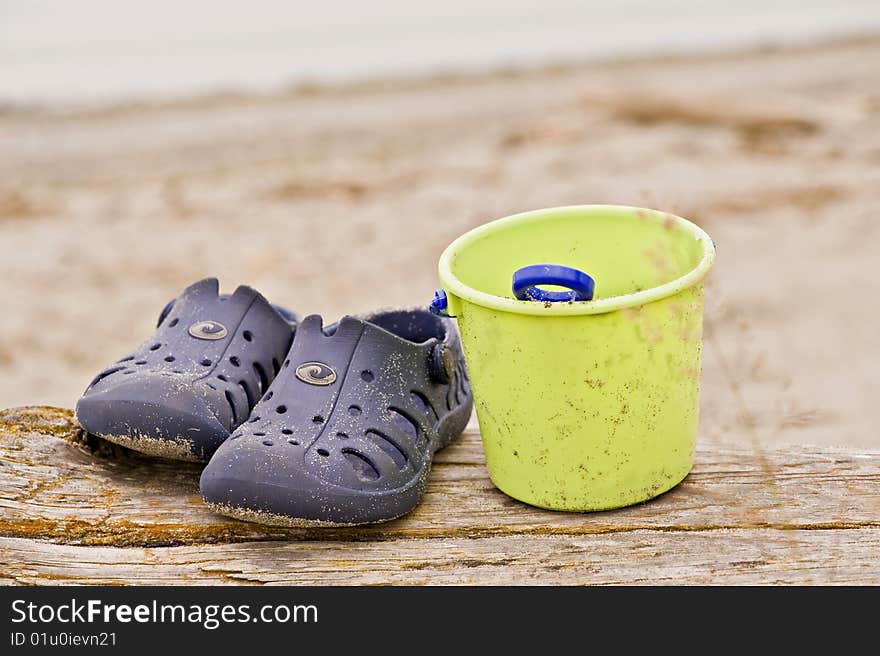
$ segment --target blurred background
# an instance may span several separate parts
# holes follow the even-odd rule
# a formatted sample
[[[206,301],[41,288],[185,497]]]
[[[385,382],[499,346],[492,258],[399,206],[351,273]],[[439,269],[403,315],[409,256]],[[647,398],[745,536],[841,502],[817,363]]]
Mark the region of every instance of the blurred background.
[[[449,1],[429,7],[406,0],[381,0],[374,2],[255,0],[245,3],[204,0],[154,0],[149,3],[125,3],[112,0],[2,0],[0,95],[5,101],[107,100],[174,96],[221,91],[276,91],[297,83],[340,81],[406,74],[491,70],[495,67],[522,66],[618,56],[696,53],[740,46],[784,44],[880,28],[880,11],[875,0],[702,0],[542,0]]]
[[[578,203],[634,204],[678,212],[705,227],[719,244],[719,261],[708,283],[701,440],[877,446],[878,286],[875,275],[880,209],[880,4],[875,0],[807,1],[476,1],[450,0],[437,7],[395,0],[366,3],[251,0],[247,3],[0,0],[0,406],[47,404],[71,407],[93,374],[150,335],[160,309],[194,279],[216,274],[227,292],[242,282],[303,313],[321,312],[328,320],[382,306],[426,304],[437,286],[436,262],[444,247],[461,233],[490,219],[533,208]]]

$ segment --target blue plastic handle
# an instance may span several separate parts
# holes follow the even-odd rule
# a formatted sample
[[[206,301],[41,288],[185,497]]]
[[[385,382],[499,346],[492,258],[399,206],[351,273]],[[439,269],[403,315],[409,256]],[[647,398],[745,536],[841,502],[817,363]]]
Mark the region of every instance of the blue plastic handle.
[[[449,317],[448,310],[448,301],[446,293],[442,288],[435,291],[434,297],[428,307],[429,311],[433,314],[440,316]]]
[[[513,293],[517,299],[544,302],[558,302],[587,301],[592,300],[594,294],[595,282],[593,278],[584,272],[577,269],[561,265],[543,264],[524,266],[513,273]],[[537,285],[554,285],[568,288],[572,291],[558,292],[550,291],[541,289]]]

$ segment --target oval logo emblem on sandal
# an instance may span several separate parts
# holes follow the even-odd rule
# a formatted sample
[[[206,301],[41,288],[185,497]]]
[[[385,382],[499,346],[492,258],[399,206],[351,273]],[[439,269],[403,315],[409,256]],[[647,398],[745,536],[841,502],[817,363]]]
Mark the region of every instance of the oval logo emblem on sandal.
[[[227,336],[228,332],[225,326],[215,321],[200,321],[190,326],[188,330],[189,334],[197,339],[210,340],[217,340],[222,339]]]
[[[337,374],[332,368],[325,364],[318,362],[307,362],[298,366],[295,371],[296,377],[307,384],[323,386],[329,385],[335,382],[337,378]]]

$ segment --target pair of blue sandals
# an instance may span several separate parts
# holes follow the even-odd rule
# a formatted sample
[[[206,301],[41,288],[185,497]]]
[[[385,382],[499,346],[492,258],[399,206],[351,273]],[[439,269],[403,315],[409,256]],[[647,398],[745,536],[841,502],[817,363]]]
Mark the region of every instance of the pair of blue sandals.
[[[199,486],[205,502],[221,514],[266,524],[291,526],[364,524],[391,520],[412,510],[423,496],[433,455],[463,431],[471,414],[473,402],[458,334],[452,321],[424,310],[391,310],[360,317],[347,316],[327,328],[318,314],[301,318],[242,285],[232,295],[220,295],[217,279],[205,279],[192,285],[162,310],[155,334],[132,353],[97,374],[76,405],[76,419],[87,432],[152,456],[207,462]]]

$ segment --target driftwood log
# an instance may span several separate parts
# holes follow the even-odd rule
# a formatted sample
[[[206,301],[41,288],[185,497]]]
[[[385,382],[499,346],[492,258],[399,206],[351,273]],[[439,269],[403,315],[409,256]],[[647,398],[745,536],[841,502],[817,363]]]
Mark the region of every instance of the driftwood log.
[[[83,433],[68,410],[30,406],[0,413],[0,584],[452,584],[769,583],[880,583],[880,453],[807,447],[767,450],[700,445],[695,469],[682,485],[649,503],[613,512],[578,514],[548,512],[516,502],[495,489],[486,475],[478,431],[472,428],[455,444],[438,455],[424,502],[412,515],[389,523],[361,528],[319,529],[278,529],[232,520],[211,513],[199,500],[197,465],[148,458]]]

